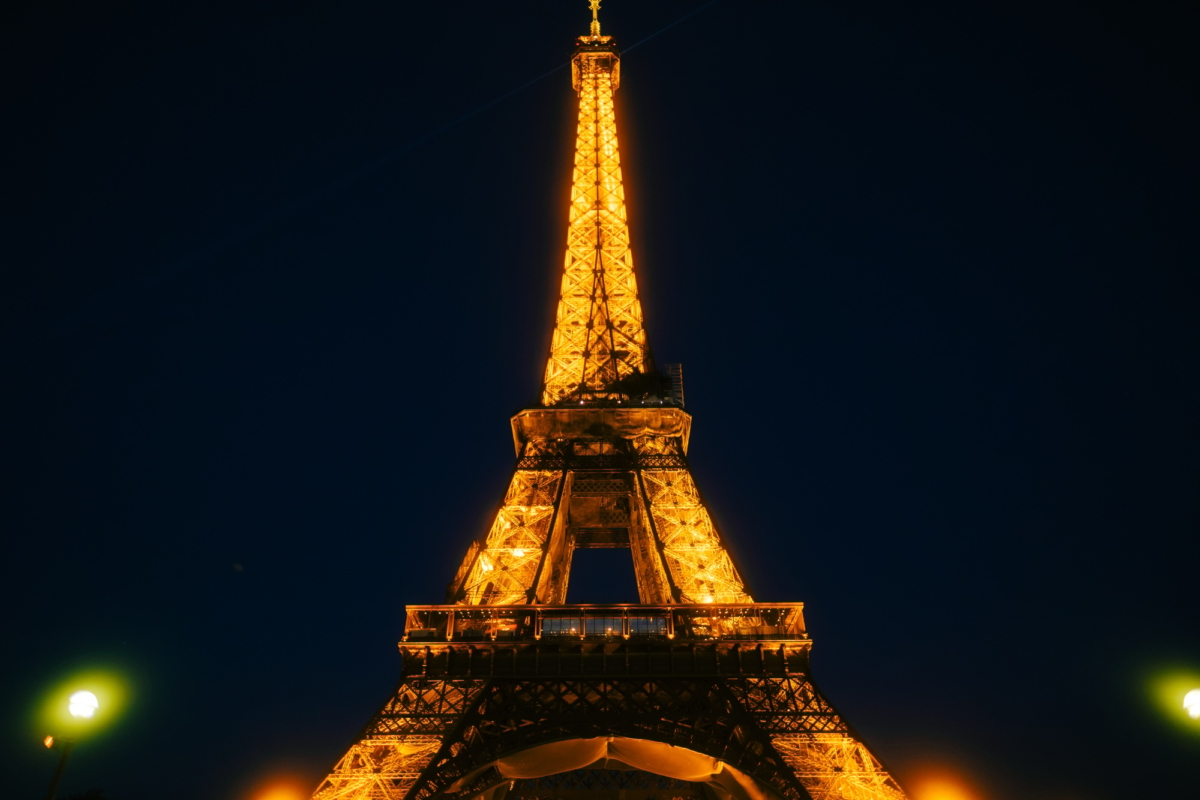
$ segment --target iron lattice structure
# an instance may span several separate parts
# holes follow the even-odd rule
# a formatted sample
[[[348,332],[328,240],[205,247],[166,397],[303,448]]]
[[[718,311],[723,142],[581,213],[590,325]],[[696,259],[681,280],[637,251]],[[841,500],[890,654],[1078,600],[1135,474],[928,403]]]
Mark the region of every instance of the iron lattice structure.
[[[579,95],[578,118],[565,262],[550,356],[547,364],[542,402],[547,406],[582,399],[621,399],[621,380],[635,379],[652,369],[633,266],[620,164],[613,94],[619,84],[619,57],[609,38],[598,35],[598,24],[591,36],[582,38],[572,59],[573,85]]]
[[[517,466],[502,505],[486,535],[471,545],[440,606],[408,606],[400,684],[315,792],[315,800],[497,800],[577,800],[634,796],[651,800],[904,800],[901,789],[813,683],[809,668],[810,643],[800,604],[754,603],[705,506],[686,461],[692,417],[682,408],[681,372],[677,365],[659,375],[650,359],[633,270],[617,146],[613,93],[619,82],[619,54],[610,37],[601,36],[594,1],[591,34],[579,39],[571,64],[579,115],[566,261],[541,404],[512,417]],[[630,549],[641,602],[623,605],[565,605],[572,553],[592,546]],[[629,747],[631,741],[644,749],[665,746],[737,777],[740,785],[650,771],[623,755],[558,769],[546,749],[566,745]]]

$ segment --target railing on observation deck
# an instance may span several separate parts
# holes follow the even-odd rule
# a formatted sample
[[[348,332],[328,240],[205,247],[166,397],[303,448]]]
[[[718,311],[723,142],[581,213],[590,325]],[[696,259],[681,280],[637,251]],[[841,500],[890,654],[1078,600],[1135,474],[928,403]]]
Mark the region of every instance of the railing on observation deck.
[[[464,642],[496,642],[596,640],[672,640],[681,641],[748,640],[807,640],[801,603],[758,603],[754,604],[669,605],[516,605],[512,606],[438,605],[408,606],[404,641],[413,643]]]

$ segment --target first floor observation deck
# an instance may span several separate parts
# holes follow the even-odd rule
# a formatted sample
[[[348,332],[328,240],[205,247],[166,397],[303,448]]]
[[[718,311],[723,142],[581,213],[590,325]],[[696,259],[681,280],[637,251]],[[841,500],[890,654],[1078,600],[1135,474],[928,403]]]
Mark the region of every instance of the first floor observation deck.
[[[627,604],[545,605],[408,605],[403,644],[554,642],[627,640],[693,642],[736,641],[808,641],[801,603],[748,603],[744,604],[658,605]]]
[[[755,676],[806,673],[811,642],[804,626],[802,604],[748,603],[744,604],[665,605],[620,604],[612,605],[519,605],[497,606],[465,605],[409,606],[405,636],[398,645],[403,657],[403,673],[408,676],[475,678],[534,678],[602,676]]]

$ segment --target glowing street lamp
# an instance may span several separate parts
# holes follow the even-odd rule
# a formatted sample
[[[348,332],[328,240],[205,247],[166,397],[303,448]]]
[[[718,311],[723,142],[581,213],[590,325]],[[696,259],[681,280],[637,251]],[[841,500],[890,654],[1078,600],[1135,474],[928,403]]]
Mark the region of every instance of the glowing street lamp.
[[[1195,689],[1190,691],[1184,696],[1183,703],[1183,707],[1192,719],[1200,719],[1200,689]]]
[[[49,735],[42,741],[47,748],[59,747],[61,751],[61,756],[46,796],[46,800],[55,800],[57,790],[63,775],[69,755],[74,745],[74,740]],[[89,691],[84,690],[73,693],[68,700],[68,711],[73,718],[80,720],[92,719],[95,715],[99,708],[99,702],[95,694]]]
[[[96,695],[89,691],[79,691],[70,696],[68,703],[68,709],[70,714],[77,719],[91,719],[100,706]]]

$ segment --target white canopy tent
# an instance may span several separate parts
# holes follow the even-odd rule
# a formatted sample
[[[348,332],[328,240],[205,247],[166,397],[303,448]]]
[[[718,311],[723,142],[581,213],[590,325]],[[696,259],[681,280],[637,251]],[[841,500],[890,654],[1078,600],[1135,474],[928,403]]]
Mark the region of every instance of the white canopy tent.
[[[451,784],[448,791],[457,792],[490,767],[494,767],[503,777],[513,779],[537,778],[586,768],[624,770],[635,769],[680,780],[705,784],[717,800],[779,800],[778,796],[747,774],[718,759],[692,750],[654,741],[617,737],[594,738],[558,741],[535,746],[503,757],[480,767]],[[510,784],[504,783],[489,789],[479,800],[502,800]]]

